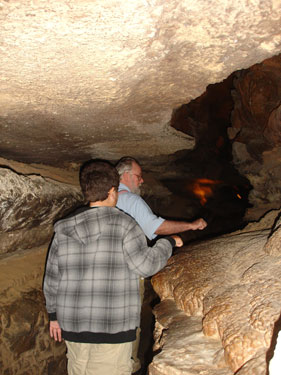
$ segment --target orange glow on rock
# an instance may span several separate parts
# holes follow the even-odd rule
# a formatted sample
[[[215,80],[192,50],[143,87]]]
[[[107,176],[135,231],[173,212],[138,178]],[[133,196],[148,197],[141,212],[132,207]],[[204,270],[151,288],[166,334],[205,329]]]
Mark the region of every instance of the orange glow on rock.
[[[218,184],[222,182],[221,181],[208,179],[204,178],[200,178],[202,179],[197,179],[192,183],[191,188],[192,192],[199,198],[201,205],[205,205],[206,201],[207,203],[207,198],[213,195],[213,186]]]

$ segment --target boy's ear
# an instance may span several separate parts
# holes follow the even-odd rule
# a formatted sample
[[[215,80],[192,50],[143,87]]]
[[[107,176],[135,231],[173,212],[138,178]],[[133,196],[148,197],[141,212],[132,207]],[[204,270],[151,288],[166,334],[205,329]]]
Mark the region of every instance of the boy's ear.
[[[115,187],[113,187],[109,190],[108,195],[108,202],[109,206],[113,206],[112,207],[116,206],[117,201],[118,197],[117,190]]]
[[[116,190],[115,187],[113,187],[109,190],[108,195],[115,191]]]
[[[114,187],[112,187],[108,192],[108,197],[112,197],[115,198],[115,193],[116,195],[117,189]]]

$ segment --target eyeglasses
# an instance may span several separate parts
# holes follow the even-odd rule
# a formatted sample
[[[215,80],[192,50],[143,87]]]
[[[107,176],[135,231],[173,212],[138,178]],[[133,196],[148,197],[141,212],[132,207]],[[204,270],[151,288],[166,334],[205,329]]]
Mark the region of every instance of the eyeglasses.
[[[129,174],[136,176],[139,182],[140,181],[143,179],[141,175],[136,174],[132,173]]]

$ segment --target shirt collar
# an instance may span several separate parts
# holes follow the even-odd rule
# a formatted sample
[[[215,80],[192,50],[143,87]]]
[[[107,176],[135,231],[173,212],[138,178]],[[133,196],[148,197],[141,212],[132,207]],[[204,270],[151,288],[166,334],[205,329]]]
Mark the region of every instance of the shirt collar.
[[[122,183],[120,183],[118,189],[118,191],[127,190],[125,191],[131,192],[129,188],[129,187]]]

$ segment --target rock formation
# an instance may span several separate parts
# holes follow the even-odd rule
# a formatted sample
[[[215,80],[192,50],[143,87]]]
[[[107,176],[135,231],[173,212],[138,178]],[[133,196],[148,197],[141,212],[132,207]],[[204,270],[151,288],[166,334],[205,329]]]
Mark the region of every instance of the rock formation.
[[[261,2],[242,0],[235,4],[230,0],[209,1],[155,0],[107,1],[41,0],[37,2],[11,0],[2,2],[0,6],[0,54],[1,58],[0,73],[0,102],[1,130],[0,149],[2,157],[28,163],[40,163],[54,165],[86,160],[95,155],[109,159],[117,159],[125,154],[132,154],[141,159],[149,159],[152,164],[152,157],[171,154],[175,151],[193,147],[193,140],[169,128],[172,111],[179,106],[199,96],[204,92],[207,85],[219,82],[228,77],[232,72],[249,67],[281,52],[280,19],[280,0],[265,0]]]
[[[255,215],[252,209],[248,214],[247,218],[258,218],[270,208],[281,206],[280,143],[281,125],[280,114],[281,92],[281,54],[254,66],[248,69],[235,72],[223,82],[208,86],[206,92],[195,100],[178,108],[174,113],[171,123],[176,129],[195,137],[196,143],[195,147],[181,162],[186,165],[186,173],[193,177],[205,177],[223,181],[231,185],[244,186],[251,185],[249,199],[255,208],[259,207],[259,212]],[[236,172],[240,171],[240,177]]]
[[[80,189],[66,184],[60,183],[54,180],[45,179],[41,176],[35,175],[20,175],[8,168],[0,170],[0,214],[2,219],[0,224],[1,236],[1,245],[0,254],[21,250],[23,250],[44,244],[51,238],[53,231],[53,226],[54,220],[65,215],[69,210],[82,201],[82,197]]]
[[[207,374],[250,374],[265,375],[267,367],[266,355],[270,347],[275,323],[279,318],[281,309],[280,294],[281,290],[280,265],[281,261],[280,244],[280,221],[274,224],[275,219],[280,217],[280,211],[272,211],[259,222],[250,224],[242,230],[207,241],[189,245],[171,258],[166,267],[152,278],[153,287],[162,300],[156,308],[155,350],[161,348],[160,354],[156,355],[150,367],[151,375],[182,374],[196,374],[203,370]]]
[[[53,168],[46,169],[42,166],[29,166],[19,163],[6,161],[2,159],[1,162],[6,164],[6,168],[0,168],[0,208],[1,224],[0,239],[1,243],[0,256],[0,293],[1,297],[0,312],[1,317],[0,340],[0,364],[1,374],[36,374],[41,375],[66,373],[66,367],[65,348],[63,344],[56,344],[48,338],[48,321],[42,289],[45,261],[49,244],[53,234],[53,222],[63,216],[70,210],[82,203],[82,196],[77,184],[77,173],[69,172]]]

